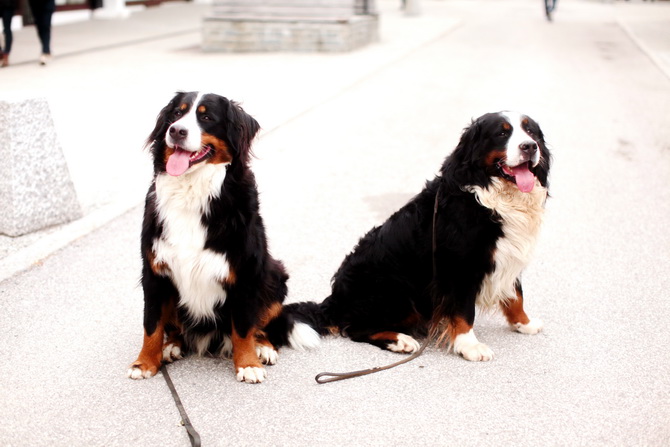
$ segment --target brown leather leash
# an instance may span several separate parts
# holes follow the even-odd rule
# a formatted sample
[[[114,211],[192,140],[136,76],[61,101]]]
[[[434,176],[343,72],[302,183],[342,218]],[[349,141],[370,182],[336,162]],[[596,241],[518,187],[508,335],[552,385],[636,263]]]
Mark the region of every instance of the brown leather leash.
[[[407,358],[394,363],[379,367],[375,367],[363,370],[341,373],[323,372],[315,376],[315,381],[319,384],[323,384],[362,376],[390,369],[411,361],[420,356],[428,345],[432,340],[431,338],[427,338],[423,343],[420,348]]]
[[[200,447],[201,443],[200,436],[191,423],[174,385],[169,375],[165,364],[163,364],[160,369],[167,384],[182,419],[182,423],[187,431],[192,447]]]
[[[380,366],[367,369],[341,373],[323,372],[316,375],[314,380],[319,384],[323,384],[348,379],[362,376],[382,371],[396,367],[409,362],[420,356],[428,345],[436,338],[432,335],[425,339],[423,343],[418,350],[408,357],[404,359],[394,363],[379,367]],[[437,276],[436,258],[437,243],[436,224],[439,200],[442,184],[440,184],[436,193],[432,221],[432,264],[433,282]]]

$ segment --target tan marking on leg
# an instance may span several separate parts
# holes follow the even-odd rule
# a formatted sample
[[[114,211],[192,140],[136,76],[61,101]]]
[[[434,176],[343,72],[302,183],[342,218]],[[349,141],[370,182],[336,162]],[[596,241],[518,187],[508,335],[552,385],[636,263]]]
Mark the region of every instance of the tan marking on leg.
[[[131,369],[138,368],[141,372],[143,377],[150,377],[156,374],[161,365],[162,361],[164,337],[164,328],[162,322],[159,322],[154,332],[150,335],[145,332],[144,334],[143,345],[136,361],[131,365]],[[132,377],[136,378],[140,377]]]
[[[435,339],[437,345],[443,347],[448,346],[450,349],[456,337],[459,335],[468,333],[472,329],[472,325],[468,323],[465,319],[459,316],[455,316],[447,320],[445,325],[445,322],[434,323],[430,332]]]
[[[274,302],[261,313],[258,324],[259,328],[265,328],[269,323],[280,315],[282,311],[283,307],[280,302]]]
[[[176,319],[176,312],[173,299],[171,299],[163,306],[160,318],[153,333],[149,335],[145,329],[142,347],[136,361],[131,365],[130,370],[137,369],[141,371],[141,377],[131,374],[131,378],[146,378],[155,375],[161,366],[163,357],[163,349],[165,345],[165,327],[166,323]],[[179,324],[175,326],[181,327]]]
[[[255,348],[256,346],[256,330],[252,328],[244,337],[240,336],[233,325],[232,337],[233,351],[233,360],[236,372],[240,368],[254,367],[263,368],[257,356]]]
[[[450,340],[453,341],[459,335],[467,333],[471,330],[473,326],[467,322],[464,318],[457,316],[452,318],[448,326]]]
[[[398,334],[397,332],[387,331],[383,331],[385,332],[381,332],[371,335],[369,338],[372,340],[386,340],[396,342],[398,341]]]
[[[517,291],[517,295],[516,299],[512,299],[501,302],[501,308],[508,321],[510,325],[514,325],[518,323],[524,325],[528,324],[530,320],[524,310],[523,305],[523,298],[522,294]]]

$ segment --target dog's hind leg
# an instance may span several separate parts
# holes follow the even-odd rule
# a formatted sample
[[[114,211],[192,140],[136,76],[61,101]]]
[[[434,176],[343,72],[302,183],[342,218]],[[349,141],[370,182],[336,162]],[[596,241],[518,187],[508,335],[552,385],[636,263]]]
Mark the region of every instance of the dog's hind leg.
[[[260,361],[265,365],[273,365],[277,363],[278,357],[278,353],[274,346],[268,341],[265,335],[260,333],[256,335],[256,353]]]
[[[165,328],[166,338],[163,348],[163,361],[169,363],[183,358],[184,352],[184,343],[182,335],[182,331],[176,322],[167,324]]]
[[[413,353],[419,349],[420,345],[418,341],[412,337],[406,334],[393,331],[386,331],[359,333],[348,330],[347,334],[353,341],[360,342],[365,342],[386,350],[399,353]]]

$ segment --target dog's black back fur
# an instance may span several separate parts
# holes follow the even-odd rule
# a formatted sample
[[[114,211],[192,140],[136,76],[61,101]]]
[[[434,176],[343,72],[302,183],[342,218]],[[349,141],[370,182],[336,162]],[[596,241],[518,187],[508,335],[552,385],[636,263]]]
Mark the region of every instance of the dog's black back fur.
[[[480,203],[471,187],[490,188],[493,182],[505,183],[499,164],[504,161],[510,131],[504,130],[506,119],[499,114],[486,114],[465,129],[458,145],[441,167],[440,175],[428,182],[422,191],[380,226],[372,229],[345,258],[332,280],[332,294],[320,304],[300,303],[287,306],[285,313],[316,328],[322,335],[332,332],[339,332],[357,341],[363,341],[387,348],[392,339],[385,335],[389,331],[419,336],[443,329],[443,322],[458,317],[471,326],[475,316],[475,303],[485,277],[493,272],[495,266],[494,255],[497,243],[504,235],[502,217]],[[525,116],[522,128],[538,142],[541,160],[538,165],[530,168],[541,188],[547,188],[550,157],[539,125]],[[437,196],[437,213],[433,213]],[[433,237],[437,248],[433,253]],[[433,278],[433,264],[437,272]]]

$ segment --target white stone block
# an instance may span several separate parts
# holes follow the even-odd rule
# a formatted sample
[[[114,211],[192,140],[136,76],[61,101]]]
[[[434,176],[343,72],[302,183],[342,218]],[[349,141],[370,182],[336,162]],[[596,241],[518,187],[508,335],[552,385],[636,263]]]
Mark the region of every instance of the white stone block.
[[[0,99],[0,191],[0,233],[10,236],[18,236],[51,226],[68,222],[81,217],[82,213],[56,133],[49,106],[44,98],[32,98],[30,99]]]

